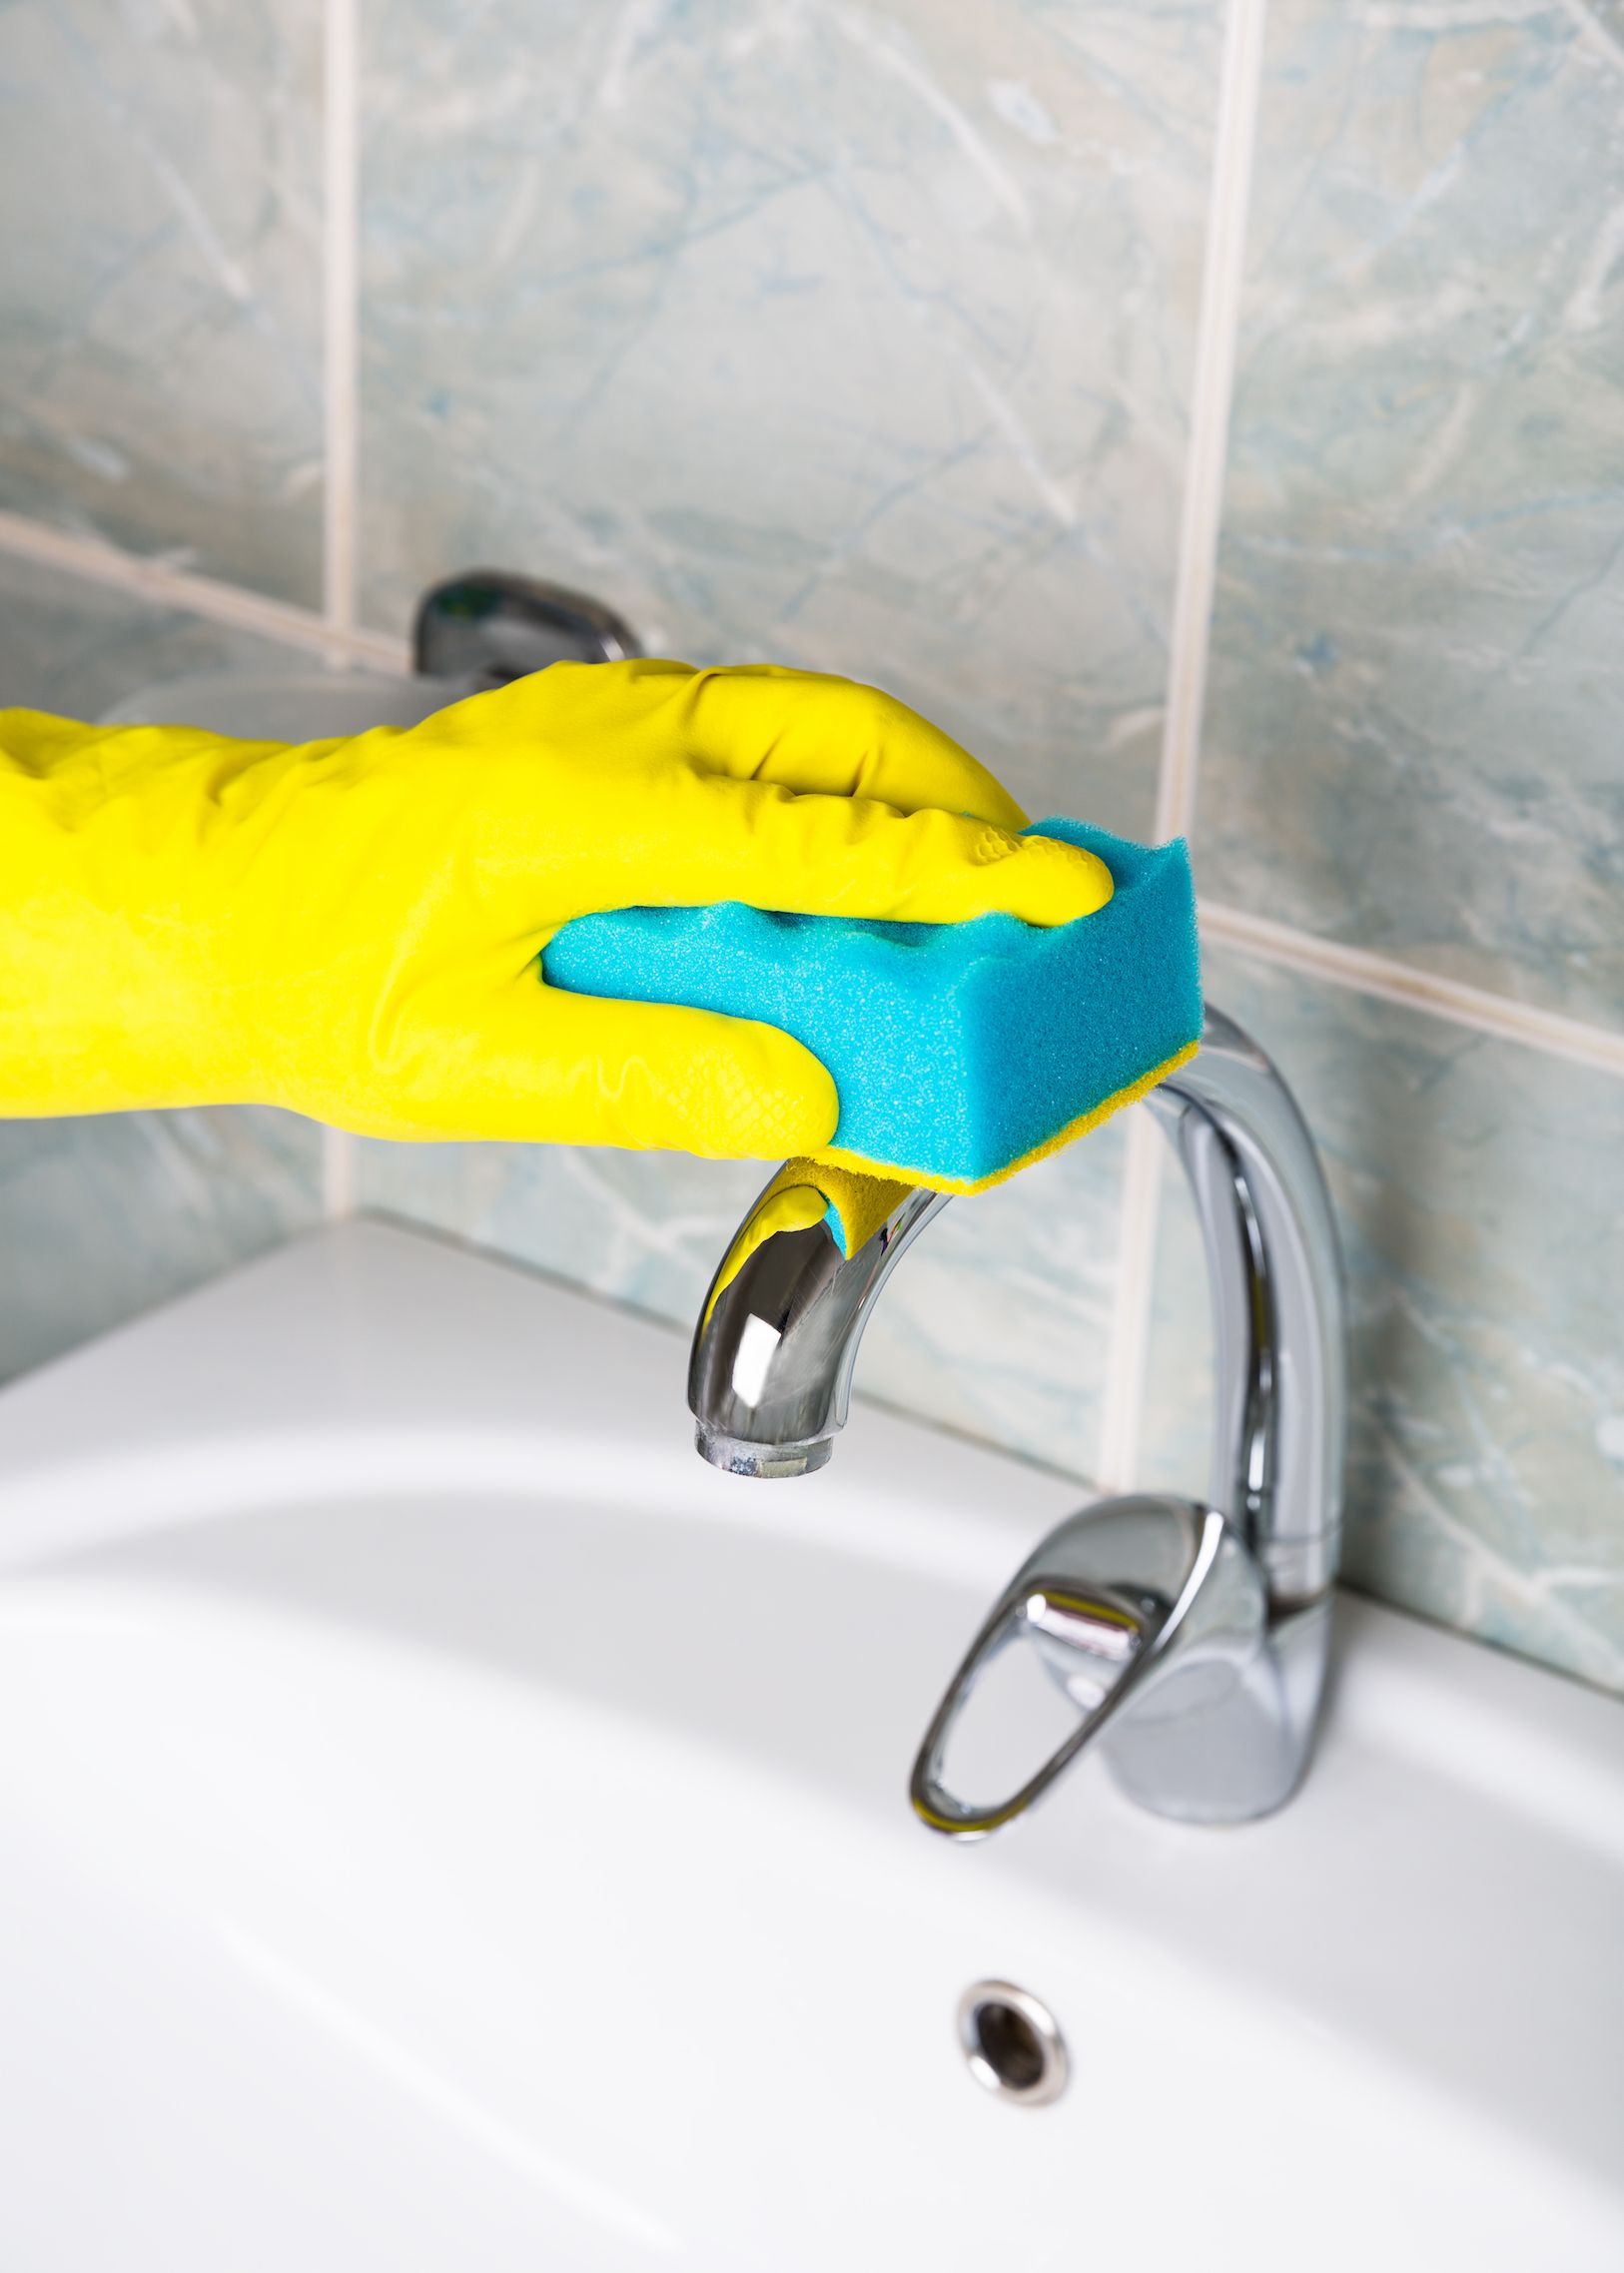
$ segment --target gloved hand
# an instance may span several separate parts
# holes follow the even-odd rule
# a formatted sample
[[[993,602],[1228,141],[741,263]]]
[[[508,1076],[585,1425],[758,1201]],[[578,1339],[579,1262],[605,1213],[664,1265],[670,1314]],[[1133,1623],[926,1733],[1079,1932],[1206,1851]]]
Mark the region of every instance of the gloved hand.
[[[771,1028],[688,1009],[595,1000],[543,986],[537,956],[555,929],[589,910],[738,900],[777,910],[947,922],[998,909],[1046,926],[1090,913],[1111,896],[1109,872],[1077,848],[1014,836],[1024,817],[999,785],[954,743],[903,706],[853,682],[762,667],[699,672],[672,661],[555,666],[402,729],[298,746],[237,741],[182,727],[92,728],[29,711],[0,712],[0,1113],[42,1115],[232,1102],[272,1102],[361,1133],[400,1137],[494,1137],[685,1148],[713,1156],[771,1156],[825,1145],[838,1118],[833,1081],[801,1044]]]

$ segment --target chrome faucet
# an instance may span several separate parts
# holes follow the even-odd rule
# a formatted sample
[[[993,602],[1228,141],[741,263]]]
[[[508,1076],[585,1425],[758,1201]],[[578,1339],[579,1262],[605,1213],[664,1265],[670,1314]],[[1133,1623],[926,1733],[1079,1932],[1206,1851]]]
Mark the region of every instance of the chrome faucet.
[[[1312,1140],[1285,1085],[1259,1048],[1220,1011],[1208,1011],[1201,1052],[1149,1098],[1182,1160],[1203,1228],[1216,1328],[1215,1439],[1209,1503],[1141,1493],[1097,1503],[1058,1528],[1033,1554],[992,1609],[943,1698],[915,1762],[910,1796],[923,1823],[953,1838],[981,1838],[1021,1816],[1096,1739],[1120,1786],[1152,1811],[1190,1822],[1239,1822],[1272,1812],[1292,1794],[1307,1764],[1323,1685],[1342,1508],[1346,1397],[1342,1277],[1332,1210]],[[792,1477],[824,1465],[846,1417],[857,1347],[885,1280],[947,1196],[902,1184],[874,1188],[878,1225],[848,1255],[837,1209],[823,1210],[813,1165],[802,1183],[776,1176],[738,1229],[716,1274],[694,1339],[688,1384],[698,1449],[712,1463],[747,1477]],[[972,1806],[946,1788],[943,1769],[951,1735],[988,1664],[1016,1644],[1029,1643],[1078,1712],[1077,1726],[1051,1758],[1006,1801]]]

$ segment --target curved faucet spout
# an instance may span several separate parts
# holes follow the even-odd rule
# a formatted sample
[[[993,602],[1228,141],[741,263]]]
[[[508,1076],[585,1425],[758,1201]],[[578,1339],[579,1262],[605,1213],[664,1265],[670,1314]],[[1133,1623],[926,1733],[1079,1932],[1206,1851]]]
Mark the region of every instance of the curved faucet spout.
[[[1328,1580],[1340,1518],[1345,1419],[1342,1287],[1335,1227],[1313,1143],[1287,1089],[1265,1056],[1224,1013],[1209,1010],[1200,1055],[1165,1082],[1149,1101],[1183,1161],[1204,1232],[1216,1329],[1217,1385],[1211,1503],[1226,1513],[1266,1563],[1271,1585],[1282,1597],[1312,1598]],[[776,1176],[739,1228],[713,1281],[693,1343],[688,1386],[699,1449],[713,1463],[746,1476],[788,1476],[822,1466],[845,1419],[858,1344],[883,1287],[908,1245],[947,1202],[944,1194],[898,1184],[881,1193],[881,1221],[852,1254],[846,1251],[838,1209],[824,1205],[816,1167],[806,1163],[804,1191]]]
[[[696,1447],[711,1464],[750,1478],[808,1474],[828,1462],[836,1432],[845,1425],[857,1349],[878,1297],[899,1258],[950,1195],[920,1187],[874,1185],[882,1221],[849,1255],[840,1214],[811,1180],[818,1170],[808,1161],[805,1185],[780,1174],[766,1187],[738,1229],[711,1284],[692,1346],[688,1397],[696,1422]]]

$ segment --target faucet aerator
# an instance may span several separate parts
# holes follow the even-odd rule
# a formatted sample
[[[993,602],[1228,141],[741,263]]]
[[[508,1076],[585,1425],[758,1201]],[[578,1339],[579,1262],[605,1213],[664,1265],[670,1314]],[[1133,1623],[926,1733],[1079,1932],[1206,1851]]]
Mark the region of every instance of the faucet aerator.
[[[834,1449],[832,1436],[773,1446],[752,1443],[700,1424],[695,1429],[695,1447],[703,1459],[713,1466],[735,1476],[766,1479],[791,1478],[809,1474],[827,1465]]]

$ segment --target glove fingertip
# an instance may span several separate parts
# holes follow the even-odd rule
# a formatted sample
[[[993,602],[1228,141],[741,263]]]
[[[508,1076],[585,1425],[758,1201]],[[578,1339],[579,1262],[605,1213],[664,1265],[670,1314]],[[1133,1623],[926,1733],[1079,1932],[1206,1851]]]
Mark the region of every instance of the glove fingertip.
[[[839,1116],[839,1099],[833,1079],[818,1058],[787,1034],[743,1021],[724,1021],[725,1026],[738,1029],[717,1052],[695,1068],[698,1147],[717,1156],[770,1159],[817,1149],[831,1141]]]
[[[1115,886],[1111,871],[1094,852],[1048,837],[1021,838],[1011,867],[1012,896],[1010,912],[1035,925],[1052,928],[1096,913],[1112,900]]]

